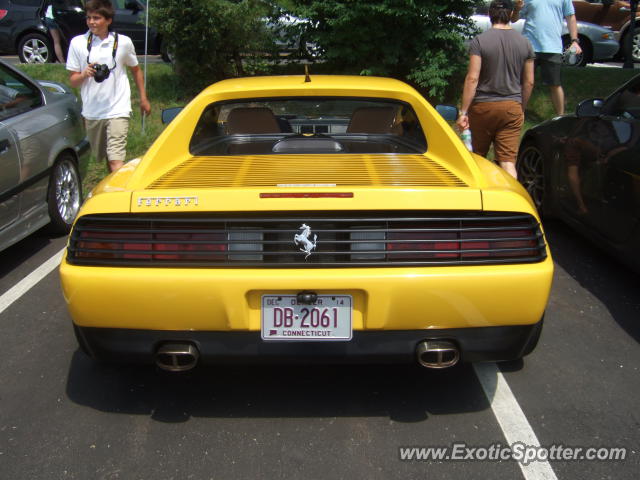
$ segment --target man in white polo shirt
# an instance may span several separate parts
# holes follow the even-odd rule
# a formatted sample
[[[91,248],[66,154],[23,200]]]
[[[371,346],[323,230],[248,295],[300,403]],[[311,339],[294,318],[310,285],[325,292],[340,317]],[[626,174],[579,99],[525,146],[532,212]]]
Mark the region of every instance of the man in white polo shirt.
[[[129,37],[109,31],[115,12],[110,0],[88,0],[85,7],[88,32],[73,38],[70,45],[66,67],[70,72],[70,84],[74,87],[80,87],[83,106],[82,110],[92,151],[98,162],[106,159],[111,173],[123,165],[125,159],[128,128],[131,111],[131,92],[125,66],[130,68],[140,95],[140,108],[143,115],[150,113],[151,107],[146,95],[142,72],[139,66],[133,44]]]

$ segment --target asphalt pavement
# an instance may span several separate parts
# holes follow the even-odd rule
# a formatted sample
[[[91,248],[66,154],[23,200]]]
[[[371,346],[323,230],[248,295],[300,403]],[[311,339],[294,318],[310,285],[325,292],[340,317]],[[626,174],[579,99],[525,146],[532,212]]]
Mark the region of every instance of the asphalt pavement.
[[[457,460],[400,461],[400,447],[447,447],[459,442],[475,448],[507,444],[501,418],[472,365],[442,371],[372,365],[355,367],[233,367],[199,368],[185,374],[169,374],[152,367],[109,366],[96,364],[78,351],[56,273],[52,271],[0,314],[0,365],[0,479],[226,479],[230,478],[307,479],[529,479],[542,477],[524,476],[516,462]],[[604,254],[558,222],[544,225],[557,268],[540,344],[524,361],[502,364],[499,369],[541,446],[626,447],[628,456],[622,461],[549,461],[557,479],[637,479],[640,468],[640,417],[637,400],[640,396],[640,276]],[[41,232],[0,253],[0,297],[64,246],[65,238],[51,238]]]

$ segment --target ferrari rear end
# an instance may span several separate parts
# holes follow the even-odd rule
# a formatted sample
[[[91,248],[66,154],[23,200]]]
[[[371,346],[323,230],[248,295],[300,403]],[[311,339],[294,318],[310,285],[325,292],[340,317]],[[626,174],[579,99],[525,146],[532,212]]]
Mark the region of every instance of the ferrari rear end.
[[[97,360],[156,364],[167,370],[186,370],[198,364],[263,363],[418,363],[431,368],[451,367],[460,361],[499,361],[520,358],[532,351],[539,337],[554,270],[537,213],[525,191],[498,167],[466,151],[448,125],[418,93],[401,82],[385,79],[348,77],[278,77],[225,81],[208,88],[174,119],[143,159],[131,162],[98,186],[79,214],[61,268],[63,289],[81,348]]]

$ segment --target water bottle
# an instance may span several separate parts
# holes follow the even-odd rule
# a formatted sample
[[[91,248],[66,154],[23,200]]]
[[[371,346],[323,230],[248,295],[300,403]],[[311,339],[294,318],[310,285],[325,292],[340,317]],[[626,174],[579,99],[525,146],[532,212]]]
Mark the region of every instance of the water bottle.
[[[461,132],[461,138],[466,147],[469,151],[473,151],[471,130],[467,128]]]
[[[577,51],[574,45],[569,48],[568,64],[571,65],[575,65],[577,62],[577,57],[576,53]]]

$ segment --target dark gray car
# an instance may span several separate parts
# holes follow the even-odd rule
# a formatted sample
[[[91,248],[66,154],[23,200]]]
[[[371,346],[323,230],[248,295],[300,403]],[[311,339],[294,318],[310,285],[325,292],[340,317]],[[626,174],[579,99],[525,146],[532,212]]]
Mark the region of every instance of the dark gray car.
[[[22,63],[46,63],[55,61],[52,39],[43,21],[45,6],[45,0],[0,0],[0,53],[17,53]],[[115,11],[112,29],[131,38],[138,54],[143,54],[145,45],[145,27],[144,23],[146,0],[112,0]],[[87,31],[83,2],[79,0],[52,0],[53,13],[60,30],[63,48],[66,51],[72,38]],[[148,54],[157,54],[161,52],[162,42],[160,37],[152,27],[148,36]]]
[[[55,233],[66,233],[70,228],[81,205],[80,159],[88,152],[88,144],[80,114],[81,108],[79,100],[67,87],[53,82],[37,82],[0,60],[0,251],[49,223]]]
[[[542,214],[557,217],[620,259],[627,265],[640,271],[640,257],[638,247],[640,243],[640,74],[614,91],[607,99],[586,99],[578,105],[575,113],[553,118],[530,129],[525,133],[520,146],[517,166],[519,179],[528,191]]]

